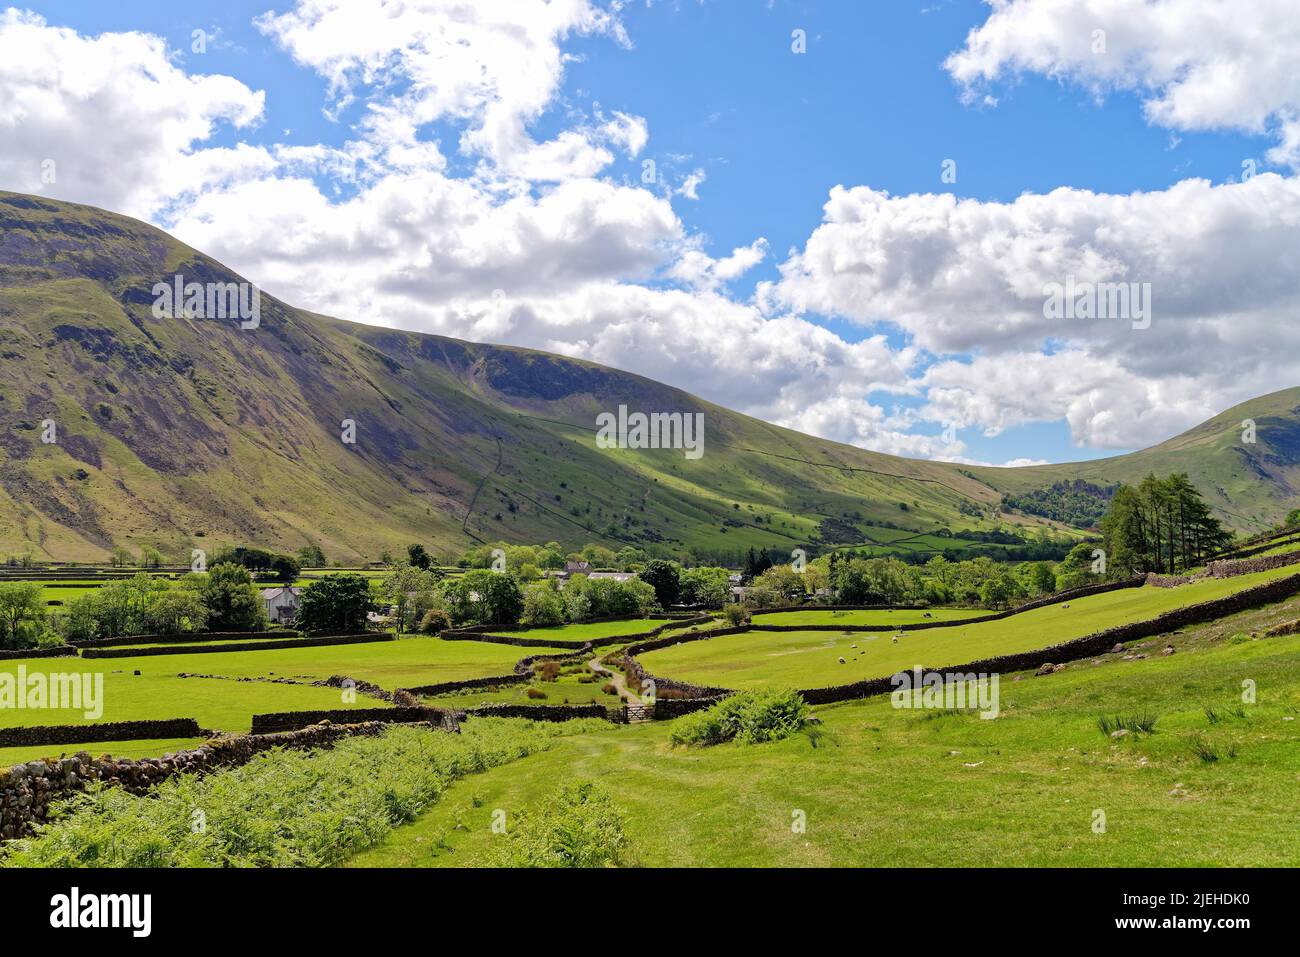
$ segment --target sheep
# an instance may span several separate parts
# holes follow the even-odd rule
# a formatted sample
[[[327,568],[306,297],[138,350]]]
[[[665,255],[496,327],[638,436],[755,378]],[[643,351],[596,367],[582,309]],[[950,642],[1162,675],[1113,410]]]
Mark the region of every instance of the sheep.
[[[897,644],[899,639],[898,636],[893,636],[892,639],[892,643]]]
[[[932,618],[932,614],[928,612],[924,612],[926,613],[923,613],[923,618],[926,619],[930,619]]]
[[[838,658],[838,662],[843,665],[844,664],[846,664],[846,659],[842,656]]]
[[[1062,605],[1062,609],[1065,610],[1070,608],[1070,603],[1066,603]]]

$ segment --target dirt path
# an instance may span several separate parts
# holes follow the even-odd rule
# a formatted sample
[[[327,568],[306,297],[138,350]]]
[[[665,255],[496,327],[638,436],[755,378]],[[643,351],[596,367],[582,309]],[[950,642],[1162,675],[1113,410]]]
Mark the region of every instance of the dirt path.
[[[608,678],[615,687],[621,699],[633,705],[642,706],[646,704],[640,697],[627,688],[625,675],[619,672],[614,671],[603,665],[597,657],[588,661],[588,667],[597,674]]]

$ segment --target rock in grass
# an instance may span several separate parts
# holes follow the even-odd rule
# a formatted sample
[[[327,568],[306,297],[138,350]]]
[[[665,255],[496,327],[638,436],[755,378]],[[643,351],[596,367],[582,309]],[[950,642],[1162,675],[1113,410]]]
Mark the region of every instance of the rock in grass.
[[[1042,676],[1051,674],[1056,670],[1056,666],[1050,662],[1044,662],[1035,673],[1035,676]]]
[[[1175,653],[1175,648],[1172,646],[1167,646],[1161,652],[1162,656],[1167,656],[1171,655]]]

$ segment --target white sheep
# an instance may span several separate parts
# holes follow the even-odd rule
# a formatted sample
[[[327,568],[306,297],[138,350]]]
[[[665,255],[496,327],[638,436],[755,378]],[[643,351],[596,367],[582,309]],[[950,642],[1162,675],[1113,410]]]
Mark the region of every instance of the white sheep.
[[[838,662],[841,664],[846,664],[846,659],[842,656],[838,658]]]

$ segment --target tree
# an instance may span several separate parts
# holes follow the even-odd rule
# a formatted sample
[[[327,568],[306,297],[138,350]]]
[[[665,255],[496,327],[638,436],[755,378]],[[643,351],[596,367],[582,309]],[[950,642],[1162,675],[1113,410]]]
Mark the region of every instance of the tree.
[[[988,609],[997,609],[1005,607],[1010,599],[1015,595],[1016,586],[1009,576],[1004,576],[990,579],[984,582],[980,590],[981,603]]]
[[[297,578],[300,571],[299,562],[294,557],[274,553],[261,549],[242,546],[232,548],[224,548],[219,550],[213,559],[213,565],[227,563],[238,565],[269,580],[285,583],[290,583]]]
[[[726,568],[711,566],[699,566],[681,571],[679,581],[680,586],[678,599],[683,605],[710,608],[722,607],[730,598],[730,574]]]
[[[260,630],[266,627],[267,619],[264,603],[259,592],[253,584],[251,575],[245,567],[231,563],[219,563],[212,567],[201,584],[199,594],[208,613],[208,627],[214,631]]]
[[[342,573],[328,575],[308,585],[303,591],[295,625],[301,630],[309,632],[356,632],[365,630],[368,613],[374,608],[368,580],[363,575]]]
[[[449,580],[442,592],[453,620],[456,624],[515,625],[523,613],[523,596],[517,579],[509,573],[496,573],[484,570],[473,570],[458,579]]]
[[[41,598],[43,586],[38,582],[11,582],[0,584],[0,647],[17,649],[33,645],[45,621],[46,607]]]
[[[1151,473],[1136,487],[1122,486],[1116,491],[1107,514],[1102,518],[1103,544],[1107,557],[1108,575],[1124,575],[1147,572],[1169,573],[1197,566],[1227,546],[1231,539],[1184,472],[1161,479]]]
[[[161,566],[163,557],[159,550],[150,546],[144,546],[141,550],[139,561],[139,567],[149,569],[155,569]]]
[[[756,607],[774,607],[800,603],[805,595],[805,584],[802,576],[787,565],[777,565],[769,568],[759,574],[747,591],[746,598]]]
[[[1094,560],[1093,553],[1098,547],[1097,542],[1081,542],[1073,548],[1067,556],[1058,564],[1056,572],[1056,590],[1066,590],[1096,583],[1100,580],[1098,574],[1092,571]]]
[[[523,590],[523,610],[520,623],[533,627],[564,624],[565,618],[565,604],[561,595],[553,580],[535,581]]]
[[[129,550],[122,546],[118,546],[112,549],[110,560],[113,567],[125,567],[133,563],[134,559]]]
[[[1023,562],[1015,568],[1015,576],[1020,589],[1030,596],[1037,596],[1052,592],[1055,588],[1055,576],[1051,562],[1045,561]]]
[[[169,587],[153,595],[146,610],[145,627],[148,632],[159,634],[177,634],[204,630],[209,613],[199,594],[189,589]]]
[[[639,574],[639,578],[653,588],[659,605],[666,608],[677,602],[680,589],[680,567],[673,563],[659,559],[654,559],[647,563],[645,567]]]
[[[383,579],[380,590],[381,595],[395,606],[398,634],[411,630],[423,611],[431,607],[433,594],[439,579],[433,572],[416,567],[408,563],[400,563],[393,566],[388,575]]]
[[[327,566],[326,557],[318,544],[310,543],[299,549],[296,555],[300,567],[322,568]]]
[[[428,554],[423,545],[418,543],[414,543],[407,546],[408,559],[408,563],[418,569],[426,570],[431,566],[432,562],[431,558]]]
[[[1291,527],[1296,525],[1300,525],[1300,507],[1289,512],[1286,517],[1284,524],[1285,527]]]

